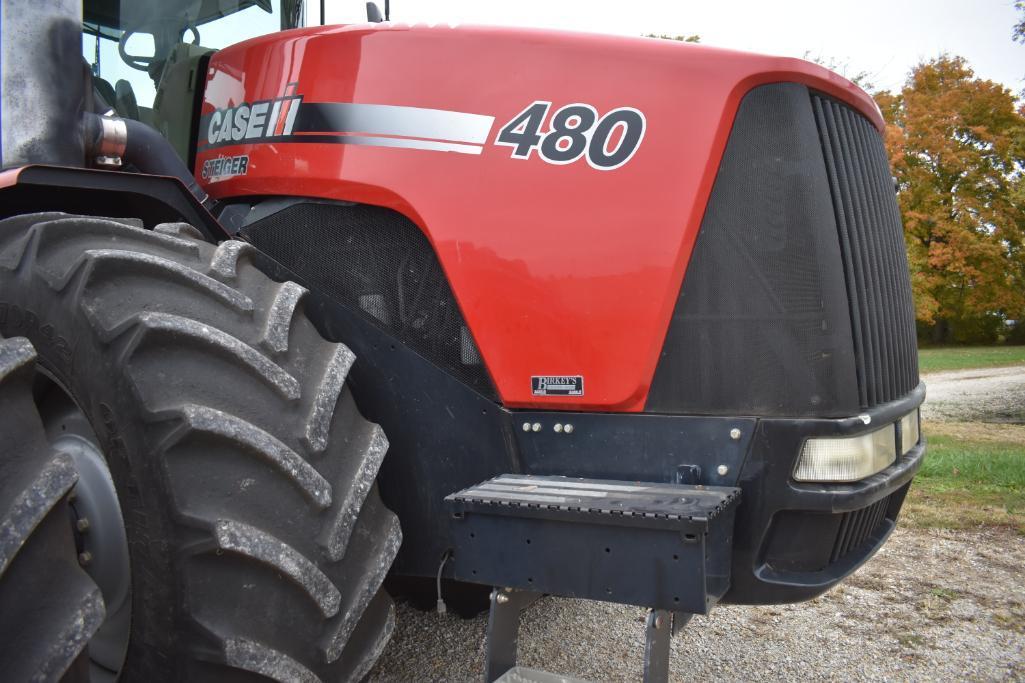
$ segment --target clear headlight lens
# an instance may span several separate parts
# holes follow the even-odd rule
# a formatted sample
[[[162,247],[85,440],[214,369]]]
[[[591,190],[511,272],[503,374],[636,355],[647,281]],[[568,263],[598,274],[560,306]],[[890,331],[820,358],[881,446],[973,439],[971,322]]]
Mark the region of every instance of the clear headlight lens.
[[[920,441],[919,411],[916,409],[901,419],[901,454],[905,455]]]
[[[896,460],[896,427],[892,423],[875,431],[853,437],[808,439],[803,447],[794,476],[794,480],[809,482],[852,482],[865,478],[886,468]]]

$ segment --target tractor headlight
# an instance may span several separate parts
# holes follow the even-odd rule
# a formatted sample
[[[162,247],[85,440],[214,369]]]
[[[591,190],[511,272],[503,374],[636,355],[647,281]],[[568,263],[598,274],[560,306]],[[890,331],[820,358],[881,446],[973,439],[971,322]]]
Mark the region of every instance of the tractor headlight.
[[[920,441],[919,409],[916,409],[901,419],[901,454],[905,455]]]
[[[865,478],[886,468],[896,460],[896,439],[895,424],[891,424],[871,432],[852,437],[808,439],[803,446],[794,475],[794,480],[808,482],[852,482]]]

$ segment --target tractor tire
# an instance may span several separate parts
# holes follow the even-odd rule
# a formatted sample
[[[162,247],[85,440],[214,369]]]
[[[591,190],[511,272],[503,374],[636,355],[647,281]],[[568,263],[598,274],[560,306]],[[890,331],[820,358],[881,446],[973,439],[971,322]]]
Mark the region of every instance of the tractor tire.
[[[355,357],[344,345],[326,342],[303,312],[306,290],[292,282],[272,282],[252,263],[253,247],[237,240],[210,246],[187,224],[166,224],[148,232],[125,220],[36,213],[0,220],[0,334],[27,336],[37,348],[40,370],[74,401],[90,425],[109,468],[126,533],[131,577],[131,632],[120,675],[126,680],[244,680],[264,678],[281,681],[358,680],[367,674],[386,645],[394,625],[394,606],[381,585],[402,541],[397,517],[382,504],[374,482],[388,443],[379,427],[361,418],[345,379]]]
[[[69,514],[69,499],[78,476],[70,457],[50,446],[32,398],[36,353],[27,338],[0,339],[0,668],[8,681],[87,680],[88,661],[84,653],[89,641],[104,619],[104,605],[99,588],[79,565]]]

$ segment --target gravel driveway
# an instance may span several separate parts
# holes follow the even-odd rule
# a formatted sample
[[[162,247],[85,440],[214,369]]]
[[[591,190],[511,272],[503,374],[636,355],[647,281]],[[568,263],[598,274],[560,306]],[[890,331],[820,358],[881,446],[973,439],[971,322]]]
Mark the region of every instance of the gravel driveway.
[[[927,400],[922,409],[922,415],[925,420],[1000,422],[1025,425],[1025,366],[1002,367],[932,373],[923,377],[927,384]]]
[[[763,607],[717,607],[708,617],[696,617],[672,643],[671,679],[675,681],[780,680],[1025,680],[1025,538],[1008,531],[922,531],[899,528],[882,550],[853,576],[820,598],[803,604]],[[597,681],[639,680],[642,670],[644,609],[547,597],[525,611],[520,634],[520,664]],[[471,620],[422,612],[400,604],[394,638],[370,677],[374,681],[480,681],[483,669],[483,645],[486,615]],[[922,416],[931,420],[979,420],[1025,424],[1025,367],[937,373],[925,377],[929,397]]]

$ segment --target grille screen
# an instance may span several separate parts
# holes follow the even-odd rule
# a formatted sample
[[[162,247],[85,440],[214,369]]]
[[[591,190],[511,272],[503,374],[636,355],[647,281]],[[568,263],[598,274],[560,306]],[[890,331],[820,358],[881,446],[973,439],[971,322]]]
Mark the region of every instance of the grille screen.
[[[313,286],[386,331],[481,394],[495,400],[496,392],[432,247],[423,232],[408,219],[395,211],[375,206],[304,202],[289,206],[244,228],[241,233],[254,245],[307,280]]]
[[[862,509],[837,514],[795,510],[783,510],[774,515],[765,547],[765,562],[777,572],[818,572],[849,556],[864,556],[887,519],[896,519],[904,493],[897,493],[886,497]]]
[[[854,414],[858,408],[849,314],[829,188],[807,88],[794,84],[774,84],[753,89],[741,103],[717,176],[653,380],[646,409],[653,412],[831,417]]]
[[[751,90],[740,105],[683,282],[649,394],[647,411],[704,414],[743,414],[797,417],[839,417],[906,396],[918,383],[914,312],[902,227],[883,141],[869,120],[851,108],[795,84],[771,84]]]
[[[869,407],[897,399],[911,391],[918,383],[918,372],[914,312],[902,226],[885,149],[881,137],[869,121],[849,107],[818,94],[812,94],[812,102],[825,159],[843,258],[857,366],[859,398],[862,407]]]
[[[835,562],[851,553],[861,548],[880,526],[884,520],[889,506],[889,496],[865,508],[843,514],[840,525],[831,555],[831,562]]]

